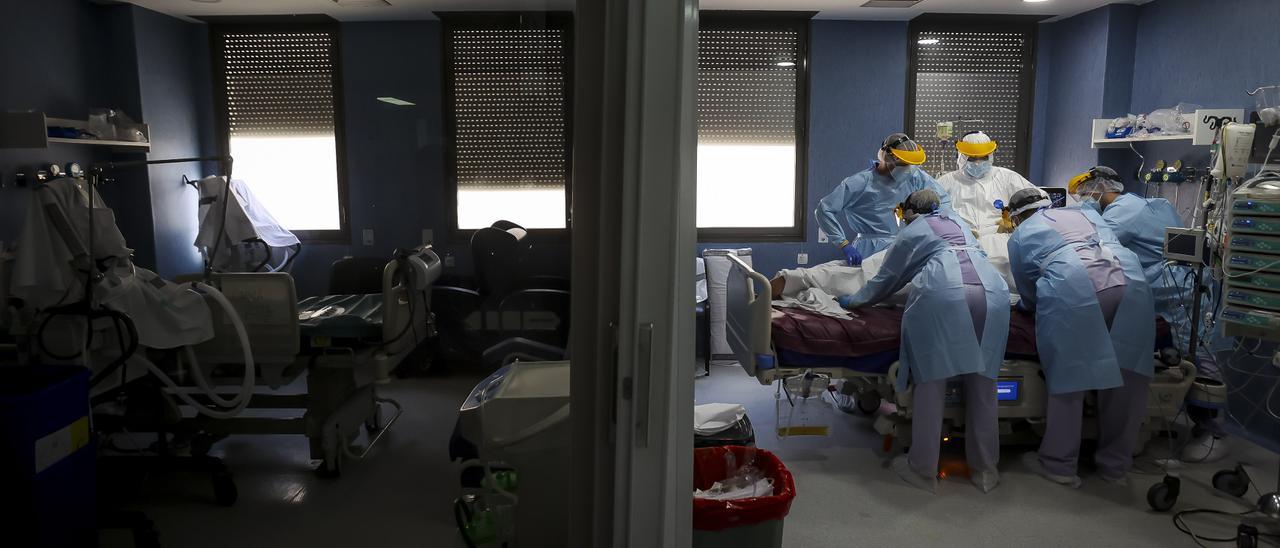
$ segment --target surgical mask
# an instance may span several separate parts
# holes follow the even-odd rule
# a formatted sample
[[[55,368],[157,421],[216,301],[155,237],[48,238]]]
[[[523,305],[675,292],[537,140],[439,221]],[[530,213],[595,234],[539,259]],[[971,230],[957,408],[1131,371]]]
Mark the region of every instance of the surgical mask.
[[[975,179],[982,179],[991,171],[992,165],[990,160],[984,160],[980,161],[973,161],[965,162],[963,169],[965,174]]]
[[[913,166],[895,166],[890,173],[891,177],[897,182],[901,183],[909,177],[912,171]]]
[[[1082,208],[1088,208],[1101,213],[1102,209],[1099,200],[1093,195],[1079,196],[1079,201]]]

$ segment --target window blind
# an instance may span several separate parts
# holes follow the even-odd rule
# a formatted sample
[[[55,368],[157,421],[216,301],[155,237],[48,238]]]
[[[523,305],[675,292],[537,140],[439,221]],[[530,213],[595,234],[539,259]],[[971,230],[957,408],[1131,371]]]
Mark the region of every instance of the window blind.
[[[797,77],[801,54],[800,33],[794,29],[758,30],[701,28],[699,32],[697,102],[698,132],[699,143],[735,144],[794,144],[796,135],[797,105]]]
[[[983,130],[1000,145],[996,155],[997,164],[1026,174],[1029,145],[1025,140],[1028,135],[1033,64],[1033,36],[1028,31],[995,31],[931,30],[925,27],[912,35],[914,76],[914,105],[911,128],[913,137],[925,148],[930,158],[930,171],[935,164],[943,171],[955,170],[954,142],[941,142],[936,139],[938,122],[969,120],[982,120],[955,125],[955,139],[960,138],[966,131]]]
[[[451,77],[446,101],[453,120],[453,173],[459,190],[566,189],[569,176],[568,109],[568,30],[564,28],[529,29],[507,28],[462,28],[447,28],[447,62]]]
[[[303,135],[333,135],[335,131],[335,77],[336,39],[331,31],[229,31],[217,34],[217,46],[222,59],[221,83],[225,92],[225,109],[229,137]]]

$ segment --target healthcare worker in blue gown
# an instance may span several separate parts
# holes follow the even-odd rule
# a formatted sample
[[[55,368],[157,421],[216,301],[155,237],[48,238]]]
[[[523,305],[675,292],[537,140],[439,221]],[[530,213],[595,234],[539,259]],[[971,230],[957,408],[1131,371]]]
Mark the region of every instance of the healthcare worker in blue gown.
[[[1140,262],[1155,301],[1156,313],[1171,326],[1177,347],[1185,353],[1188,349],[1192,327],[1191,314],[1195,271],[1185,265],[1167,264],[1163,254],[1165,228],[1185,226],[1173,205],[1163,198],[1145,198],[1124,192],[1123,182],[1113,169],[1103,166],[1096,166],[1072,179],[1068,188],[1081,202],[1085,209],[1097,210],[1120,244],[1134,252]],[[1183,448],[1181,458],[1188,462],[1212,462],[1226,457],[1229,452],[1225,433],[1216,420],[1217,411],[1188,402],[1188,414],[1196,424],[1196,436]],[[1221,378],[1211,352],[1197,353],[1201,359],[1195,359],[1198,377],[1220,382]],[[1210,348],[1219,345],[1211,332],[1199,339]]]
[[[1008,285],[988,261],[968,226],[953,212],[942,209],[939,196],[929,188],[911,193],[900,206],[905,224],[888,247],[881,270],[858,293],[839,297],[840,305],[850,309],[872,305],[889,297],[910,283],[913,287],[903,316],[897,389],[906,390],[908,378],[914,387],[914,403],[911,452],[893,459],[892,468],[906,482],[932,492],[936,489],[945,389],[949,379],[959,379],[963,385],[966,410],[966,456],[972,482],[986,493],[998,485],[999,437],[996,380],[1007,343],[1010,313]]]
[[[1136,256],[1118,243],[1096,212],[1073,208],[1052,209],[1048,195],[1039,189],[1023,189],[1010,197],[1008,209],[1015,228],[1009,243],[1011,270],[1021,299],[1019,306],[1035,311],[1037,347],[1049,394],[1046,412],[1046,431],[1038,452],[1025,454],[1022,462],[1048,480],[1073,487],[1082,484],[1077,472],[1085,394],[1097,389],[1098,447],[1095,458],[1100,477],[1109,483],[1125,484],[1147,403],[1147,388],[1153,373],[1154,305]]]
[[[877,160],[870,168],[846,178],[830,193],[821,200],[815,214],[819,227],[832,243],[841,249],[849,266],[860,266],[863,258],[888,247],[899,228],[893,209],[913,192],[927,188],[939,194],[943,209],[951,209],[951,198],[934,179],[918,167],[926,161],[925,151],[906,134],[894,133],[885,139],[878,153]],[[842,215],[849,230],[847,234],[839,219]]]

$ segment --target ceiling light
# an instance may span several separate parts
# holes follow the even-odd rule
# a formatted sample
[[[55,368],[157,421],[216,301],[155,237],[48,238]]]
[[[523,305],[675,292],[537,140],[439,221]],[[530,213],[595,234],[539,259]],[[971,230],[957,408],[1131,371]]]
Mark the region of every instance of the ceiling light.
[[[415,106],[415,103],[404,100],[394,97],[377,97],[377,100],[383,102],[398,106]]]
[[[217,3],[221,2],[221,0],[190,0],[193,2],[200,3],[204,3],[208,4]]]
[[[919,39],[917,44],[926,45],[930,45],[937,44],[941,41],[936,38],[927,38],[923,39]]]
[[[1024,2],[1029,3],[1037,3],[1046,2],[1049,0],[1023,0]]]
[[[793,67],[797,64],[796,63],[791,61],[784,61],[780,62],[777,62],[776,65],[782,67]]]

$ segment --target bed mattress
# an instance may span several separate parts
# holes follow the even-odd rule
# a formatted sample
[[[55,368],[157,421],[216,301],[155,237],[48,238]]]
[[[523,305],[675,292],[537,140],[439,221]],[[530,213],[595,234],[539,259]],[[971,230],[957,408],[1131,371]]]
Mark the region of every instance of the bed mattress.
[[[772,318],[772,341],[780,363],[787,367],[840,367],[868,373],[884,373],[898,357],[902,309],[873,307],[854,311],[851,319],[840,319],[799,309],[774,307]],[[1006,359],[1038,360],[1035,336],[1034,314],[1014,309],[1011,314],[1009,336],[1006,348]],[[1168,326],[1162,319],[1157,319],[1157,348],[1164,348],[1173,344]]]
[[[370,294],[368,295],[334,295],[319,297],[310,297],[301,301],[298,306],[300,331],[304,337],[324,336],[341,339],[354,339],[366,341],[382,339],[382,294]]]

